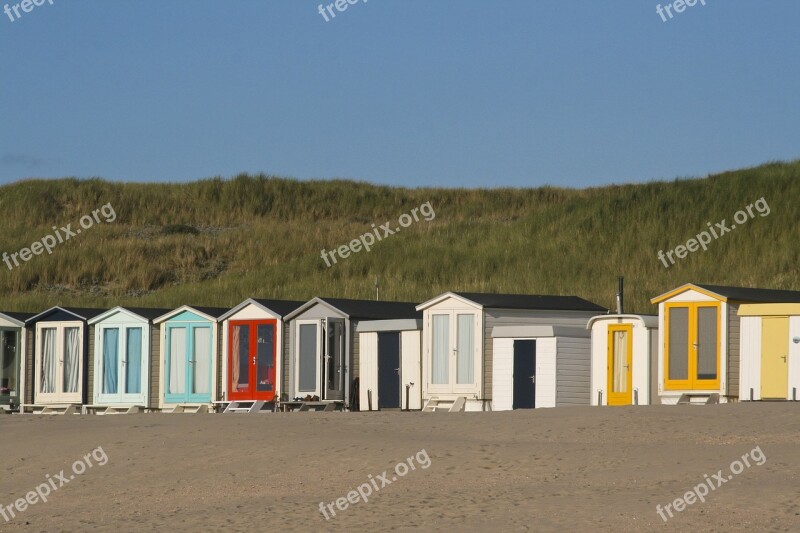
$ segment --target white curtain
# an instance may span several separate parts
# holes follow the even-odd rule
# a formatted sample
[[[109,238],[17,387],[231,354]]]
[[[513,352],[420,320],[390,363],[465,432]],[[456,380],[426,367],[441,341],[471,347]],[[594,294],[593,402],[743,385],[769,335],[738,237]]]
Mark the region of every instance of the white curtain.
[[[613,336],[613,392],[617,392],[622,393],[627,392],[627,377],[628,353],[627,332],[621,331],[614,331]]]
[[[432,384],[445,384],[449,383],[449,328],[450,315],[433,315],[432,348]]]
[[[56,328],[47,328],[42,330],[41,373],[40,393],[55,393],[55,388],[57,368],[56,361]]]
[[[474,380],[474,323],[475,319],[473,314],[458,314],[457,331],[457,384],[472,384]]]
[[[79,328],[73,327],[69,327],[64,329],[64,367],[63,384],[65,393],[75,393],[79,392],[78,386],[79,380],[79,373],[80,341]]]
[[[211,363],[211,332],[210,328],[194,328],[194,338],[193,393],[198,394],[210,394]]]
[[[239,391],[240,359],[240,334],[241,326],[232,326],[231,353],[231,360],[230,364],[231,374],[231,378],[230,382],[232,391]]]
[[[116,394],[118,390],[119,345],[119,328],[107,328],[103,330],[102,384],[103,383],[102,390],[104,394]]]
[[[185,383],[186,369],[185,365],[186,359],[186,332],[185,328],[170,328],[169,367],[169,393],[174,394],[181,394],[185,392]]]

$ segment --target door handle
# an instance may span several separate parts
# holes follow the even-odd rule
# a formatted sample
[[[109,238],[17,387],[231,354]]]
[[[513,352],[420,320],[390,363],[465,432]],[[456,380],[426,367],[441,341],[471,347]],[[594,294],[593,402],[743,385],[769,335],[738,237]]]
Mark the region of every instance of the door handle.
[[[256,356],[254,356],[253,359],[253,363],[255,366],[256,362]]]
[[[531,376],[530,375],[530,379],[532,383],[535,383],[535,375]]]
[[[783,355],[785,356],[781,356],[781,358],[785,361],[783,362],[787,362],[787,356]]]

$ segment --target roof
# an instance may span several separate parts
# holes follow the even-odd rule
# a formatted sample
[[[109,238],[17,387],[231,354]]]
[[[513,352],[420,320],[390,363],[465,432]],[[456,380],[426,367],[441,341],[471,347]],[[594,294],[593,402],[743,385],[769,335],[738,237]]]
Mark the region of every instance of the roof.
[[[127,311],[135,315],[148,321],[153,321],[157,318],[170,311],[169,309],[145,308],[117,306],[96,316],[90,320],[90,324],[96,323],[102,321],[118,312],[122,310]]]
[[[171,319],[172,317],[185,311],[189,311],[190,312],[195,311],[215,321],[217,321],[230,310],[227,308],[205,307],[201,307],[186,305],[170,310],[154,319],[155,324]]]
[[[750,288],[704,284],[697,284],[687,283],[673,290],[651,299],[651,303],[659,303],[687,290],[695,290],[723,301],[733,300],[738,301],[758,303],[800,303],[800,291],[794,291],[770,289]]]
[[[413,319],[422,318],[422,313],[416,310],[417,304],[409,302],[402,302],[371,300],[361,300],[318,297],[307,302],[289,314],[284,318],[289,319],[293,318],[314,305],[324,303],[340,311],[352,319],[380,320],[387,319]]]
[[[55,306],[34,316],[27,319],[25,324],[31,324],[42,320],[47,316],[59,311],[63,311],[71,314],[82,320],[88,320],[107,311],[107,309],[85,308]]]
[[[0,316],[6,317],[8,319],[12,322],[14,322],[21,326],[25,325],[25,322],[34,316],[34,313],[14,312],[4,312],[0,311]]]
[[[618,323],[622,323],[636,321],[640,322],[645,328],[652,329],[658,328],[658,316],[656,315],[615,314],[607,314],[593,317],[587,323],[586,329],[591,329],[594,323],[613,320],[619,321]]]
[[[229,310],[218,319],[223,320],[228,319],[242,309],[253,304],[277,315],[282,318],[286,316],[300,307],[307,302],[299,301],[281,300],[248,298],[248,299]]]
[[[449,296],[455,296],[472,302],[483,308],[504,309],[552,310],[585,311],[597,313],[608,312],[608,309],[576,296],[538,295],[505,294],[485,293],[452,292],[448,292],[418,306],[420,310]]]

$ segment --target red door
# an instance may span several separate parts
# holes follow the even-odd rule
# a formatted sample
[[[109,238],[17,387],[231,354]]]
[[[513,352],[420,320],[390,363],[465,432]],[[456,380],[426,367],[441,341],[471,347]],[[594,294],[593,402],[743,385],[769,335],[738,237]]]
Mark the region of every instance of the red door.
[[[273,401],[275,397],[276,359],[277,341],[276,336],[277,320],[253,320],[251,321],[231,321],[229,327],[229,359],[228,364],[229,388],[229,400],[260,400]]]

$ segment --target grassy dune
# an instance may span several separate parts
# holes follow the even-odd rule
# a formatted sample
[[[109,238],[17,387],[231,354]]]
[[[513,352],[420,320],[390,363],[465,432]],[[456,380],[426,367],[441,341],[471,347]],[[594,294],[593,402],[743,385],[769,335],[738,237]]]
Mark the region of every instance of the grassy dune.
[[[14,253],[69,223],[74,231],[81,217],[110,202],[117,216],[115,222],[99,224],[12,270],[0,262],[0,309],[37,311],[55,304],[102,307],[121,304],[172,307],[184,304],[231,306],[250,296],[301,299],[319,295],[372,299],[376,277],[384,299],[423,300],[447,290],[576,294],[611,308],[618,274],[625,276],[627,311],[654,312],[648,298],[687,281],[792,289],[800,289],[800,232],[797,225],[800,195],[800,162],[770,164],[703,178],[579,190],[555,188],[470,190],[393,188],[348,181],[297,181],[266,176],[240,176],[230,180],[212,179],[184,184],[125,184],[94,180],[25,181],[0,187],[0,252]],[[656,258],[657,251],[671,249],[723,218],[730,225],[735,212],[763,197],[771,209],[769,216],[758,216],[668,269]],[[390,220],[395,228],[399,216],[429,201],[437,216],[430,223],[422,220],[376,244],[370,253],[362,251],[328,268],[320,257],[321,249],[331,250]]]

